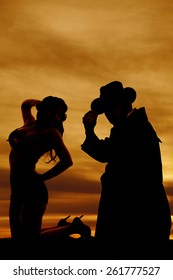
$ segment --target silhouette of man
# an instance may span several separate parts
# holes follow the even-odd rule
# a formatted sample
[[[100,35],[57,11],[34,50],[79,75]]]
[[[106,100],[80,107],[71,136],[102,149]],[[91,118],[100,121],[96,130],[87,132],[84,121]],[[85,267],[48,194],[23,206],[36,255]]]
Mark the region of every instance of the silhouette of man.
[[[85,140],[81,147],[83,151],[96,160],[103,163],[107,163],[104,174],[101,177],[102,189],[100,199],[96,226],[95,237],[99,240],[135,240],[156,241],[169,240],[171,221],[170,210],[165,190],[163,185],[161,156],[159,143],[161,142],[149,121],[144,107],[138,108],[132,108],[132,104],[136,98],[136,91],[132,88],[128,87],[124,88],[121,82],[117,81],[113,81],[100,88],[100,97],[95,99],[91,104],[91,110],[84,115],[83,120],[86,136]],[[104,139],[99,139],[94,132],[98,115],[104,113],[109,122],[113,125],[109,136]]]

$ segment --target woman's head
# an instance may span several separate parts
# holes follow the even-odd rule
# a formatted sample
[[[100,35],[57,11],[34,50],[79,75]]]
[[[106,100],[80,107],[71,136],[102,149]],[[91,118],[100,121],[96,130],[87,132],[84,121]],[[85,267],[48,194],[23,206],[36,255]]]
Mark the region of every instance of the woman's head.
[[[60,133],[63,134],[64,131],[63,126],[63,121],[65,121],[66,117],[66,112],[68,109],[67,105],[63,99],[58,97],[48,96],[46,97],[36,105],[37,111],[37,121],[40,125],[45,126],[51,126],[57,128]]]

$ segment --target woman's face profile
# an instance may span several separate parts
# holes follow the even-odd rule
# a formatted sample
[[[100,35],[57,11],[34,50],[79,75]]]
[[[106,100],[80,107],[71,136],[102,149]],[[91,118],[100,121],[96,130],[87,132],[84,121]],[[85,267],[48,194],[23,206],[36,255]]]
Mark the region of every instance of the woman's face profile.
[[[64,131],[63,122],[66,120],[67,116],[62,108],[58,108],[56,112],[55,116],[52,121],[53,123],[54,128],[56,128],[61,134],[62,135]]]
[[[55,116],[55,121],[62,122],[66,120],[67,116],[65,112],[62,108],[57,108],[57,110]]]

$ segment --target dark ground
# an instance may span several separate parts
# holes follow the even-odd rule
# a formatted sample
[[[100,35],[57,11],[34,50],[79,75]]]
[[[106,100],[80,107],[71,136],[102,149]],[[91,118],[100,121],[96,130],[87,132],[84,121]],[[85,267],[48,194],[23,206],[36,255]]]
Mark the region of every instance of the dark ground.
[[[0,239],[0,260],[79,260],[146,260],[173,260],[173,240],[170,240],[164,243],[146,243],[142,241],[136,242],[110,242],[112,241],[99,242],[92,238],[91,240],[77,239],[72,238],[68,240],[55,239],[43,240],[39,240],[31,242],[22,241],[18,242],[8,238],[3,238],[5,239]]]

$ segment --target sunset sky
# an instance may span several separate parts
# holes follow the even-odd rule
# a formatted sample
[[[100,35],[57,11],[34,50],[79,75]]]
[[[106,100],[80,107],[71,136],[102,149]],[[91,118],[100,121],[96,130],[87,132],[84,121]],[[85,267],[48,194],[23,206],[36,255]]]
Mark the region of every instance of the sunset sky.
[[[94,234],[97,211],[101,188],[100,183],[100,177],[106,165],[96,162],[80,149],[85,137],[82,121],[82,117],[90,108],[90,102],[99,95],[99,90],[101,86],[114,80],[122,81],[123,85],[133,87],[137,92],[137,99],[133,105],[138,108],[144,106],[150,120],[162,142],[161,147],[164,183],[173,216],[173,74],[173,0],[147,0],[143,1],[133,0],[94,0],[65,0],[0,0],[0,91],[1,95],[0,102],[0,203],[0,237],[10,236],[8,216],[9,198],[10,193],[8,156],[10,149],[7,139],[10,132],[16,128],[22,125],[20,106],[23,100],[29,98],[42,99],[46,96],[51,95],[63,98],[68,105],[68,117],[64,124],[65,130],[64,141],[73,158],[73,166],[62,174],[46,182],[49,193],[49,203],[43,221],[43,226],[55,225],[59,219],[71,214],[70,220],[84,213],[83,222],[90,225]],[[104,116],[99,116],[96,132],[101,139],[109,135],[110,125]],[[38,165],[39,172],[50,167],[41,160]]]

